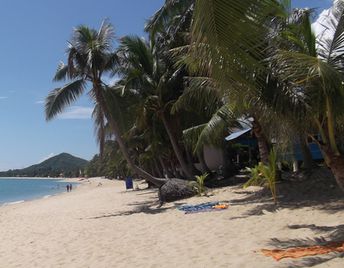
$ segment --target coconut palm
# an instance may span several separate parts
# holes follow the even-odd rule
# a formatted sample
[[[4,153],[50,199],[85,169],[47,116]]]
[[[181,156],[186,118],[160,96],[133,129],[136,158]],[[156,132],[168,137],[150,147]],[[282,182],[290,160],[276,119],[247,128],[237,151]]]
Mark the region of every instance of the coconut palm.
[[[344,79],[344,3],[336,0],[326,21],[327,26],[317,40],[312,32],[309,20],[305,22],[305,25],[302,31],[292,33],[289,39],[298,49],[288,50],[283,49],[279,50],[276,56],[276,60],[279,66],[278,70],[278,74],[284,82],[289,83],[292,90],[302,90],[300,96],[306,105],[306,119],[313,123],[313,129],[317,129],[321,136],[321,142],[315,140],[320,146],[325,157],[326,163],[331,169],[336,179],[339,186],[344,190],[344,162],[343,151],[339,148],[340,140],[340,127],[344,113],[344,93],[343,89]],[[299,42],[292,42],[295,38],[292,37],[299,37]]]
[[[172,128],[172,123],[179,119],[171,116],[169,112],[171,103],[179,97],[182,86],[183,69],[172,69],[163,51],[157,50],[153,50],[143,39],[133,36],[125,36],[121,41],[118,51],[121,64],[117,72],[123,78],[116,84],[123,87],[123,93],[127,90],[135,90],[141,97],[141,113],[137,116],[146,118],[145,120],[152,120],[156,119],[161,120],[171,143],[172,147],[185,176],[193,179],[193,175],[183,155],[182,144],[178,143],[177,123]]]
[[[146,172],[135,165],[130,156],[121,135],[120,128],[113,115],[113,111],[109,107],[109,103],[114,97],[107,85],[103,81],[104,75],[114,69],[115,64],[117,60],[117,56],[113,49],[114,32],[111,23],[104,21],[98,31],[82,25],[75,28],[67,50],[68,59],[67,64],[60,63],[54,78],[55,81],[62,81],[69,80],[70,82],[63,86],[55,89],[50,92],[46,99],[45,106],[46,119],[51,120],[64,110],[64,108],[73,102],[84,93],[88,86],[90,86],[88,94],[96,105],[93,115],[96,123],[101,128],[98,132],[102,137],[101,130],[107,121],[115,137],[121,151],[132,171],[159,186],[163,184],[165,180],[156,178]]]
[[[145,26],[145,31],[149,33],[150,37],[150,41],[153,47],[158,46],[161,48],[166,47],[172,48],[178,46],[180,46],[184,44],[185,37],[189,35],[190,26],[191,24],[194,7],[195,0],[165,0],[165,2],[161,8],[148,20]]]
[[[311,119],[322,137],[323,141],[319,142],[328,164],[337,180],[339,186],[344,190],[344,159],[338,145],[339,141],[337,132],[340,127],[343,116],[343,71],[344,23],[343,2],[337,1],[328,20],[327,32],[318,41],[318,50],[314,48],[315,42],[311,34],[304,35],[302,39],[296,39],[301,36],[294,35],[294,47],[306,44],[302,50],[280,49],[275,56],[275,62],[279,67],[276,71],[281,84],[283,98],[290,97],[284,104],[295,104],[292,99],[297,99],[297,107],[302,109],[295,109],[295,118],[299,118],[306,112],[306,120]],[[193,50],[194,56],[211,59],[211,63],[203,64],[207,68],[211,67],[211,76],[223,87],[229,87],[234,84],[248,88],[250,93],[262,87],[260,86],[267,80],[260,74],[265,72],[266,62],[271,62],[272,58],[266,58],[265,51],[264,38],[271,36],[271,23],[285,13],[277,1],[268,0],[258,1],[249,0],[242,2],[232,0],[224,1],[204,1],[198,0],[195,7],[195,22],[193,28],[193,45],[199,50]],[[308,133],[312,134],[314,128],[310,128]]]
[[[216,84],[218,88],[226,98],[227,105],[234,109],[236,114],[241,113],[241,116],[253,117],[252,127],[258,142],[260,157],[262,162],[267,163],[270,147],[267,136],[264,130],[264,120],[268,121],[265,115],[268,110],[262,99],[266,93],[271,91],[276,85],[277,81],[271,77],[263,61],[267,55],[269,45],[268,38],[271,33],[272,15],[281,10],[275,1],[262,1],[258,3],[251,1],[240,3],[233,1],[196,1],[195,12],[191,44],[189,48],[189,55],[183,60],[191,69],[211,78]],[[248,38],[246,34],[240,34],[241,30],[252,33]]]

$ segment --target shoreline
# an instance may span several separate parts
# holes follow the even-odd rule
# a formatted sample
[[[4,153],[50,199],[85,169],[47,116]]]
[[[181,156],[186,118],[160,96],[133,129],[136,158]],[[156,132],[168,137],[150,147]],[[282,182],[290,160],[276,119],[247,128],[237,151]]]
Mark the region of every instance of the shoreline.
[[[9,206],[11,206],[28,202],[30,202],[38,200],[45,199],[64,194],[66,191],[64,187],[62,188],[61,186],[61,191],[53,193],[47,193],[45,192],[41,194],[37,194],[37,196],[21,199],[21,197],[18,197],[18,200],[8,201],[0,201],[0,207]],[[79,178],[43,178],[35,177],[37,178],[25,177],[1,177],[0,180],[4,179],[7,180],[5,179],[13,180],[11,179],[20,180],[56,180],[59,182],[72,183],[74,184],[73,191],[75,191],[81,186],[86,183],[85,179]],[[90,178],[93,179],[98,179],[98,177],[94,177],[96,178]]]
[[[84,177],[76,177],[68,178],[64,178],[56,177],[58,178],[48,177],[0,177],[0,180],[5,179],[16,179],[21,180],[25,179],[44,180],[60,180],[64,181],[64,180],[68,181],[72,181],[83,180],[88,179]]]

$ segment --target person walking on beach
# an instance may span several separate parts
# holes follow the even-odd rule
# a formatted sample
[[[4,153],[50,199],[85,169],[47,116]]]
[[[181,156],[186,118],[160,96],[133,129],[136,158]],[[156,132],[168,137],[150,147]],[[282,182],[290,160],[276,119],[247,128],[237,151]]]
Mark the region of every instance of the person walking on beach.
[[[67,192],[71,191],[70,190],[70,185],[68,183],[66,186]]]
[[[70,184],[69,187],[69,191],[72,191],[72,184]]]

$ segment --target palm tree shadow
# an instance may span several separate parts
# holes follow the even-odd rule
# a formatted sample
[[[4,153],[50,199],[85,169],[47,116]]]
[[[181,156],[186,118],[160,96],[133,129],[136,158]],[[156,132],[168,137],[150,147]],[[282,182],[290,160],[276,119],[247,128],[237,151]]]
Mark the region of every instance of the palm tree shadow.
[[[126,216],[143,213],[146,214],[150,214],[152,215],[162,213],[168,210],[175,208],[177,206],[163,207],[159,207],[159,201],[155,201],[157,200],[155,199],[151,201],[146,201],[130,203],[127,205],[133,207],[133,209],[118,212],[114,213],[110,213],[93,217],[87,218],[88,219],[95,219],[108,218]]]
[[[158,192],[158,188],[146,188],[148,189],[143,189],[135,190],[136,195],[145,195],[154,194]]]
[[[288,228],[291,229],[298,229],[305,228],[309,229],[313,231],[317,234],[321,234],[325,235],[312,238],[298,239],[293,239],[283,240],[276,238],[271,239],[269,245],[279,249],[284,249],[298,247],[314,246],[321,245],[325,245],[332,242],[344,242],[344,225],[332,226],[318,226],[313,224],[309,225],[303,224],[305,225],[289,225]],[[307,257],[297,260],[295,260],[281,267],[288,268],[292,268],[311,267],[327,262],[336,258],[344,258],[344,253],[340,252],[335,252],[327,254],[311,257]]]
[[[231,206],[238,206],[255,205],[254,207],[247,211],[242,215],[238,217],[232,217],[231,220],[247,218],[253,216],[260,216],[269,213],[273,213],[280,209],[286,208],[291,209],[298,209],[304,207],[312,207],[330,214],[335,214],[344,210],[344,196],[340,190],[334,190],[326,185],[327,186],[322,186],[318,189],[310,189],[309,186],[305,187],[308,181],[299,183],[284,182],[279,185],[278,202],[275,206],[271,197],[271,193],[267,190],[255,191],[256,192],[238,190],[233,193],[243,195],[245,196],[235,199],[227,200]]]
[[[264,204],[258,205],[255,207],[251,209],[246,212],[241,216],[233,217],[230,218],[230,220],[240,219],[244,219],[248,218],[252,216],[260,216],[272,213],[275,213],[277,208],[275,204],[271,203],[266,203],[268,204]]]

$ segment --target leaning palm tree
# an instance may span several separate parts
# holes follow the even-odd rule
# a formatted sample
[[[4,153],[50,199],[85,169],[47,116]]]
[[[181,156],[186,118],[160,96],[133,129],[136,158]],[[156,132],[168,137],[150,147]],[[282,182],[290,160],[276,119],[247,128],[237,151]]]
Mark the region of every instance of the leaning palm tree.
[[[98,31],[84,26],[79,26],[75,28],[67,49],[68,59],[67,64],[60,63],[53,81],[62,81],[69,80],[70,82],[63,86],[52,90],[47,97],[45,103],[46,120],[51,120],[64,110],[68,106],[84,93],[88,86],[91,86],[88,94],[92,99],[95,104],[95,109],[93,114],[101,136],[103,126],[108,123],[113,133],[121,151],[131,170],[154,184],[158,186],[162,185],[166,180],[153,177],[153,176],[135,165],[129,154],[121,135],[120,128],[114,117],[114,113],[109,104],[114,97],[108,87],[103,81],[104,75],[112,70],[116,64],[117,56],[113,49],[114,32],[111,23],[104,21]]]

